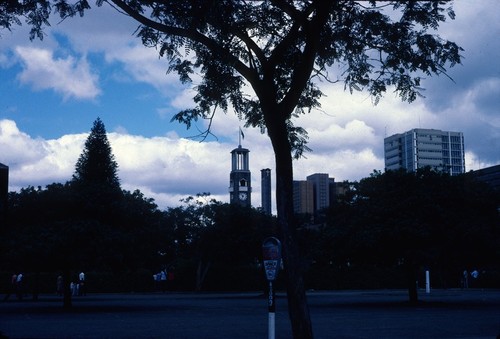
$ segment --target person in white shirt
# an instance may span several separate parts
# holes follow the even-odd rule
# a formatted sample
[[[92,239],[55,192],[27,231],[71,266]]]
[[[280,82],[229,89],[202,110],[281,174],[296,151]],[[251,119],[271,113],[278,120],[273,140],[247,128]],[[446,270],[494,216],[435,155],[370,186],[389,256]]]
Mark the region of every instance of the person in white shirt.
[[[85,273],[82,271],[79,275],[79,295],[81,296],[85,296],[86,294],[85,276]]]
[[[17,275],[16,282],[16,290],[17,298],[20,300],[24,299],[23,298],[23,290],[24,288],[23,283],[24,283],[23,279],[24,277],[22,273],[20,273]]]

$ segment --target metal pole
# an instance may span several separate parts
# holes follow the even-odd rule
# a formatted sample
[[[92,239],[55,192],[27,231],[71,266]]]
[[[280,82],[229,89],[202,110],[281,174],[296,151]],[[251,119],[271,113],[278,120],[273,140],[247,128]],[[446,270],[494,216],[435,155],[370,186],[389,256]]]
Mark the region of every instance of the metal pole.
[[[272,281],[269,281],[268,310],[269,310],[268,323],[268,339],[274,339],[275,337],[275,309],[276,311],[275,302],[275,293],[273,287]]]
[[[426,270],[426,293],[429,294],[430,292],[430,274],[429,270]]]

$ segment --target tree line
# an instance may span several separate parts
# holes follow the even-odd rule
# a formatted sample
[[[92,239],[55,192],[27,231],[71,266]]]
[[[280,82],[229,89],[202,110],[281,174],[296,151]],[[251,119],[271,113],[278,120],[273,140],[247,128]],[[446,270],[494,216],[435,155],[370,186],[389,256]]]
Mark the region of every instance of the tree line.
[[[9,273],[20,271],[31,274],[35,296],[40,273],[51,276],[62,273],[65,283],[64,306],[71,307],[70,281],[80,269],[90,273],[90,291],[150,291],[153,283],[152,275],[163,268],[175,272],[174,288],[193,291],[210,290],[257,290],[265,287],[261,261],[261,243],[267,236],[278,236],[276,220],[257,209],[222,203],[211,198],[209,193],[202,193],[182,199],[180,206],[160,210],[153,200],[137,190],[132,192],[121,189],[117,173],[118,165],[114,159],[103,122],[97,118],[87,139],[71,180],[64,184],[54,183],[42,188],[28,187],[9,194],[9,209],[6,226],[1,229],[1,261],[6,283]],[[477,182],[471,174],[452,176],[426,168],[413,173],[402,171],[375,172],[358,182],[346,182],[347,191],[316,217],[312,225],[310,216],[296,215],[302,269],[308,289],[386,288],[408,288],[410,301],[417,301],[417,281],[422,282],[422,270],[433,271],[434,285],[441,287],[458,287],[460,274],[463,270],[481,269],[482,287],[495,287],[500,283],[500,251],[499,194],[484,183]],[[284,287],[284,281],[278,281],[278,287]],[[42,285],[37,288],[47,292]]]
[[[98,118],[94,123],[77,163],[71,180],[65,183],[53,183],[44,188],[31,186],[9,194],[9,206],[5,224],[1,229],[1,265],[6,276],[11,272],[31,272],[34,281],[43,272],[62,273],[64,284],[64,306],[71,307],[70,283],[77,271],[83,270],[111,275],[115,289],[144,290],[152,283],[152,273],[165,269],[176,270],[179,281],[177,285],[185,289],[200,290],[207,284],[219,289],[254,287],[249,281],[259,281],[251,275],[235,276],[225,272],[258,270],[259,244],[265,235],[275,234],[274,219],[254,209],[245,209],[215,201],[207,192],[183,199],[181,206],[161,211],[152,198],[148,198],[138,190],[132,191],[122,190],[117,173],[118,165],[114,159],[103,121]],[[226,279],[207,283],[208,272],[218,270]],[[32,281],[35,296],[38,284]]]
[[[344,272],[356,272],[358,281],[347,281],[353,287],[408,287],[409,301],[417,301],[418,284],[424,287],[425,281],[423,271],[431,271],[434,285],[442,288],[459,287],[463,272],[481,269],[484,273],[481,279],[481,287],[498,287],[500,283],[499,259],[500,255],[500,194],[485,183],[476,180],[472,172],[456,176],[432,170],[428,167],[409,173],[403,170],[382,172],[374,171],[370,176],[350,185],[348,194],[332,206],[324,216],[326,226],[320,231],[318,241],[322,241],[322,253],[316,255],[320,273],[335,262],[335,273],[340,276]],[[344,281],[342,287],[348,287]],[[339,277],[332,277],[335,282]]]

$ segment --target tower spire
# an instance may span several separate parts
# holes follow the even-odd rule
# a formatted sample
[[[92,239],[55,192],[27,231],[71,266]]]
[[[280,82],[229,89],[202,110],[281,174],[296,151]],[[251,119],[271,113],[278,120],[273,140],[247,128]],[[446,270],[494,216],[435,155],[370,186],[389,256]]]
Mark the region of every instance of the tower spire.
[[[231,151],[231,166],[229,190],[231,203],[237,203],[243,206],[251,207],[251,194],[252,190],[251,185],[251,175],[249,167],[249,150],[241,146],[241,140],[244,136],[240,128],[239,139],[240,143],[239,146]]]

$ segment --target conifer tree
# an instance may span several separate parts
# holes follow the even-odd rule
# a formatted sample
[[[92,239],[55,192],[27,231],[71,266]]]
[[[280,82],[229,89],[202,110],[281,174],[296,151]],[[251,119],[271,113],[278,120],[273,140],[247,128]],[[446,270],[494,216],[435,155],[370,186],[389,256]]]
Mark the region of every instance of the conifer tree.
[[[76,164],[75,169],[71,183],[75,197],[79,202],[80,213],[88,218],[97,219],[105,223],[112,222],[113,217],[113,213],[123,195],[120,185],[119,179],[117,175],[118,165],[114,158],[111,146],[107,137],[106,130],[104,125],[100,118],[97,118],[85,143],[83,151]]]
[[[118,165],[112,153],[112,149],[107,136],[104,124],[99,117],[94,122],[90,134],[85,143],[83,152],[80,156],[76,164],[75,171],[73,175],[73,182],[85,186],[90,186],[97,185],[115,190],[120,190],[120,185],[117,173]]]

